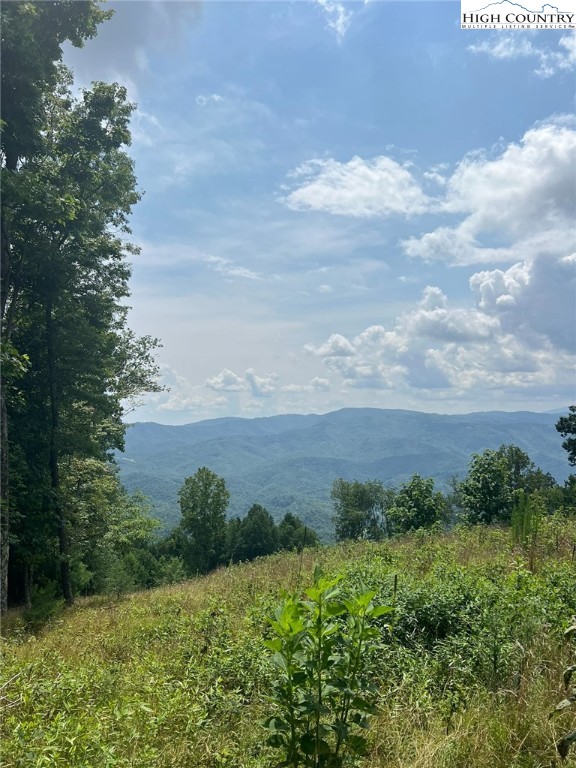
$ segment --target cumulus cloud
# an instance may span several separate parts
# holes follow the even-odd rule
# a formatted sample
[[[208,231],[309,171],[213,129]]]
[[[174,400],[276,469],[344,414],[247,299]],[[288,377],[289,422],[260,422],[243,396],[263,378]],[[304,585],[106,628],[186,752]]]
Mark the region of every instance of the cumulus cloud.
[[[403,244],[407,255],[431,261],[441,260],[457,264],[485,263],[523,259],[545,252],[564,255],[576,246],[573,218],[575,205],[576,147],[576,132],[568,120],[558,119],[528,130],[519,143],[510,143],[493,159],[483,152],[476,152],[463,159],[448,180],[445,197],[438,207],[440,211],[465,216],[456,226],[443,225],[419,237],[406,239]]]
[[[341,357],[354,355],[355,351],[353,345],[343,336],[339,334],[332,334],[325,343],[317,347],[313,345],[306,345],[305,350],[317,356],[327,358],[334,357]]]
[[[534,72],[540,77],[549,78],[559,73],[573,71],[576,67],[576,35],[573,31],[563,35],[558,39],[557,48],[544,47],[536,44],[532,35],[528,33],[516,32],[509,34],[497,34],[477,44],[470,45],[468,49],[473,53],[486,55],[493,59],[502,60],[533,59],[536,65]]]
[[[576,253],[565,257],[557,258],[542,256],[531,262],[520,262],[505,271],[499,269],[479,272],[472,276],[470,284],[476,296],[478,306],[483,313],[489,313],[498,320],[503,330],[520,338],[531,347],[538,346],[542,338],[547,339],[553,346],[571,353],[576,349],[576,312],[574,301],[576,294]]]
[[[576,134],[573,117],[558,116],[528,130],[519,142],[512,142],[489,151],[475,151],[464,157],[451,174],[444,168],[434,168],[422,174],[423,179],[434,183],[435,196],[427,194],[418,180],[411,164],[401,164],[386,155],[367,160],[356,156],[346,164],[330,159],[313,159],[292,171],[282,200],[291,210],[316,211],[362,219],[395,216],[412,217],[423,213],[436,214],[444,219],[435,229],[406,239],[400,243],[408,256],[429,261],[441,261],[462,265],[516,261],[534,258],[543,252],[564,255],[576,248],[576,236],[573,219],[576,202]],[[445,223],[448,216],[457,218],[457,224]]]
[[[281,386],[281,392],[300,394],[305,393],[318,393],[330,391],[331,387],[329,380],[321,377],[314,377],[309,384],[291,384]]]
[[[249,387],[253,397],[260,398],[268,397],[274,394],[277,389],[278,375],[273,373],[265,375],[261,377],[257,376],[253,369],[248,369],[245,376],[245,380]]]
[[[263,398],[268,397],[276,392],[278,388],[278,375],[274,373],[267,374],[263,376],[258,376],[253,368],[248,369],[243,377],[226,368],[221,373],[205,381],[205,386],[210,389],[222,392],[249,392],[254,398]]]
[[[408,165],[402,165],[386,155],[369,160],[354,156],[347,164],[331,159],[312,159],[289,174],[294,188],[282,199],[288,207],[295,210],[314,210],[360,218],[421,213],[429,206],[429,200],[412,174]]]
[[[160,363],[160,383],[166,388],[162,392],[151,394],[144,398],[145,406],[167,414],[176,413],[186,413],[192,418],[203,416],[208,412],[217,413],[219,409],[227,403],[227,399],[221,395],[206,391],[202,385],[196,385],[169,365]]]
[[[322,359],[327,369],[342,378],[346,387],[375,389],[445,390],[459,396],[479,390],[504,389],[528,390],[551,385],[567,387],[572,382],[576,348],[576,318],[574,306],[576,291],[576,255],[560,256],[547,255],[515,264],[508,270],[498,269],[478,272],[469,280],[475,307],[451,306],[447,296],[436,286],[427,286],[418,305],[398,316],[392,326],[372,325],[351,339],[333,333],[324,344],[306,346],[307,351]]]
[[[228,369],[224,369],[221,373],[211,378],[207,379],[205,383],[208,388],[218,391],[240,391],[245,389],[246,385],[244,380],[232,371]]]

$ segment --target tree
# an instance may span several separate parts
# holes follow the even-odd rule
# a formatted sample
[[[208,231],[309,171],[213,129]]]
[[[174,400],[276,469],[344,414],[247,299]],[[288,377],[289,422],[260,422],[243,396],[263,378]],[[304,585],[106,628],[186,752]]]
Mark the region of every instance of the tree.
[[[357,481],[349,482],[340,478],[334,481],[331,493],[335,514],[333,518],[336,530],[336,537],[338,541],[349,539],[364,539],[378,540],[386,534],[386,510],[390,503],[392,492],[384,488],[381,482],[376,480],[363,482]]]
[[[399,532],[405,532],[421,528],[428,528],[441,520],[446,511],[446,500],[441,492],[434,492],[434,482],[432,478],[423,478],[415,473],[410,480],[401,486],[394,498],[393,506],[389,509],[389,515],[394,531]]]
[[[522,490],[526,493],[531,493],[537,491],[546,491],[555,487],[556,483],[554,478],[550,473],[546,473],[534,464],[526,452],[514,445],[503,445],[498,449],[497,454],[506,460],[509,473],[509,484],[512,491],[518,491]]]
[[[2,329],[2,345],[1,354],[3,374],[0,384],[1,461],[0,470],[0,612],[7,608],[11,503],[9,476],[9,415],[5,389],[10,387],[13,370],[22,369],[27,357],[12,344],[12,331],[17,319],[14,297],[14,277],[12,232],[19,224],[18,206],[26,197],[34,194],[26,178],[28,161],[43,154],[42,139],[46,125],[45,116],[46,95],[52,92],[59,77],[58,63],[62,57],[62,44],[66,39],[79,48],[86,39],[94,36],[98,24],[112,15],[112,11],[102,11],[97,1],[81,2],[62,0],[55,2],[4,3],[1,8],[2,25],[2,99],[0,103],[2,168],[0,302]]]
[[[224,480],[206,467],[201,467],[193,476],[186,478],[179,492],[179,501],[182,515],[181,528],[187,538],[188,546],[186,565],[190,574],[207,572],[220,563],[225,550],[226,534],[226,511],[230,496]]]
[[[262,506],[255,503],[248,511],[246,515],[240,522],[236,554],[237,560],[252,560],[257,557],[264,556],[274,553],[278,546],[278,533],[273,519],[269,512]]]
[[[513,487],[511,487],[510,470],[506,457],[497,451],[491,450],[486,450],[481,454],[474,454],[471,460],[467,477],[460,483],[459,490],[460,499],[466,515],[471,522],[489,524],[499,521],[509,521],[514,502]]]
[[[319,545],[319,540],[315,531],[305,526],[301,519],[297,516],[287,512],[278,525],[278,546],[279,550],[300,551],[307,546],[312,547]]]
[[[130,141],[128,123],[134,106],[127,102],[125,88],[97,83],[76,102],[69,93],[70,75],[64,71],[57,92],[45,97],[46,126],[41,139],[42,153],[27,160],[20,186],[34,191],[17,202],[12,234],[14,272],[7,307],[18,320],[12,331],[13,344],[29,356],[30,366],[20,381],[21,398],[9,402],[13,439],[41,482],[38,492],[42,498],[41,511],[57,537],[62,595],[69,604],[73,600],[69,522],[61,482],[62,465],[72,457],[105,459],[110,449],[123,447],[123,400],[135,398],[141,390],[158,390],[151,350],[157,341],[149,338],[136,339],[126,326],[129,269],[125,255],[137,252],[123,238],[129,233],[128,218],[131,208],[139,199],[131,160],[122,147]],[[21,516],[32,513],[15,499],[15,507]]]
[[[566,438],[561,446],[568,452],[568,460],[570,465],[576,466],[576,404],[569,407],[569,415],[560,417],[556,425],[556,430],[560,433],[562,437]]]

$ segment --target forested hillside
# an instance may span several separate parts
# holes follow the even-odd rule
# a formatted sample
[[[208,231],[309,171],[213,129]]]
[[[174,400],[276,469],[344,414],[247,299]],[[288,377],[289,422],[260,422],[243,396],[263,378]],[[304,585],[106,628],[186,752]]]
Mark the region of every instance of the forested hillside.
[[[438,487],[445,488],[452,478],[465,476],[472,454],[507,444],[518,445],[543,471],[551,473],[561,484],[569,474],[561,438],[554,428],[558,415],[525,412],[511,413],[481,413],[450,416],[398,410],[364,409],[346,409],[324,415],[291,415],[257,419],[219,419],[181,426],[168,426],[151,423],[134,424],[127,430],[125,451],[117,456],[122,480],[131,491],[140,490],[152,501],[155,514],[171,527],[179,517],[177,494],[184,478],[205,465],[224,478],[231,493],[229,513],[242,516],[253,503],[263,504],[277,521],[287,512],[294,513],[325,536],[332,536],[330,490],[335,479],[341,477],[347,480],[382,480],[386,486],[397,486],[415,473],[434,478]]]

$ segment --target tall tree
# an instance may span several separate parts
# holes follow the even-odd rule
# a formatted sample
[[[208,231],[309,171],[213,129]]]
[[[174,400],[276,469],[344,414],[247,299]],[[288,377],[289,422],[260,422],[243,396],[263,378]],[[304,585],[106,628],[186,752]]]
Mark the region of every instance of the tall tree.
[[[246,515],[241,521],[236,553],[236,560],[251,560],[274,553],[278,547],[278,532],[272,516],[264,507],[258,504],[252,504]]]
[[[220,563],[225,550],[226,538],[226,511],[230,497],[224,480],[206,467],[201,467],[193,476],[186,478],[179,492],[179,500],[182,516],[180,527],[187,538],[188,545],[185,553],[186,565],[190,574],[207,572]]]
[[[29,160],[43,153],[42,142],[45,125],[45,98],[53,89],[59,77],[57,64],[62,58],[62,44],[66,39],[79,48],[87,38],[95,36],[98,24],[113,13],[101,10],[97,1],[77,2],[73,0],[54,2],[3,3],[0,9],[2,25],[2,99],[0,103],[2,168],[0,307],[2,326],[2,352],[3,376],[0,385],[1,458],[0,467],[0,611],[7,608],[10,527],[9,464],[8,445],[9,435],[6,385],[10,386],[10,373],[26,359],[11,342],[12,331],[16,320],[12,257],[13,253],[12,230],[19,225],[18,206],[32,190],[23,180],[23,172]]]
[[[550,490],[556,486],[556,482],[554,478],[550,473],[546,473],[534,464],[529,455],[517,446],[512,445],[503,445],[498,449],[497,454],[506,460],[509,472],[509,485],[513,491],[523,491],[527,493]]]
[[[21,380],[22,398],[12,403],[10,422],[16,427],[27,424],[25,431],[15,430],[12,442],[20,446],[27,460],[42,469],[41,513],[53,526],[58,539],[61,589],[67,602],[73,601],[68,523],[61,491],[61,463],[72,456],[104,458],[109,449],[123,447],[122,400],[136,395],[142,389],[156,389],[151,352],[155,339],[136,339],[126,326],[126,308],[122,303],[127,295],[130,272],[125,256],[136,251],[123,239],[129,233],[128,214],[139,198],[132,163],[122,147],[130,141],[128,122],[133,108],[121,86],[97,83],[76,102],[69,93],[70,76],[64,71],[58,89],[46,100],[46,125],[42,138],[43,153],[28,160],[19,184],[34,191],[19,203],[12,233],[14,271],[9,306],[18,320],[11,331],[15,346],[29,354],[30,368]],[[34,514],[29,508],[23,509],[15,499],[21,516]],[[21,433],[28,442],[22,445]]]
[[[514,502],[514,498],[509,465],[505,456],[494,450],[486,450],[481,454],[474,454],[471,460],[467,477],[459,484],[459,496],[466,515],[471,522],[488,524],[499,521],[509,521]]]
[[[319,540],[315,531],[307,527],[299,517],[291,513],[286,513],[284,517],[277,526],[278,532],[278,545],[280,550],[295,550],[300,551],[305,547],[311,547],[319,545]]]
[[[379,539],[386,535],[386,512],[393,494],[390,490],[384,488],[380,481],[347,481],[340,478],[334,481],[331,493],[335,514],[333,518],[336,530],[336,536],[337,540],[365,538],[375,540]]]
[[[555,425],[557,430],[565,439],[561,446],[568,452],[568,460],[571,466],[576,466],[576,405],[570,405],[568,416],[562,416]]]
[[[441,520],[447,509],[446,501],[442,493],[434,491],[434,482],[432,478],[422,478],[419,474],[414,474],[411,479],[400,487],[394,498],[394,502],[388,514],[395,532],[406,532],[412,529],[428,528]]]

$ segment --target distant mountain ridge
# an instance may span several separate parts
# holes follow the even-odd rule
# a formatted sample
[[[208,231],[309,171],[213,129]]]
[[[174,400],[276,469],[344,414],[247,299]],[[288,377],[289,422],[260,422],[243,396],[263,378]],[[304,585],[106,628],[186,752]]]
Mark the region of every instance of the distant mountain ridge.
[[[389,487],[403,482],[415,472],[434,479],[441,488],[454,476],[465,476],[471,454],[506,444],[514,444],[526,451],[534,462],[562,483],[570,470],[560,436],[555,429],[558,414],[525,412],[486,412],[457,415],[429,414],[415,411],[351,408],[322,415],[285,415],[254,419],[222,418],[180,426],[170,426],[149,422],[133,424],[127,431],[125,452],[117,457],[122,482],[130,491],[141,490],[154,504],[154,514],[171,527],[179,520],[177,494],[185,478],[204,465],[224,477],[231,494],[230,514],[242,516],[253,503],[263,504],[277,520],[290,510],[325,536],[332,534],[330,488],[337,477],[353,480],[380,479]]]

